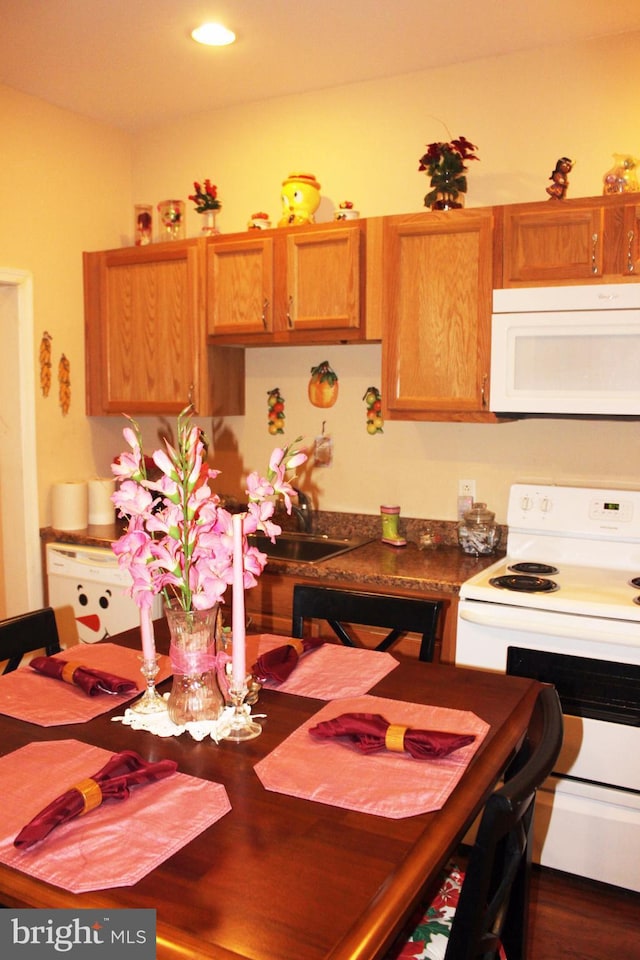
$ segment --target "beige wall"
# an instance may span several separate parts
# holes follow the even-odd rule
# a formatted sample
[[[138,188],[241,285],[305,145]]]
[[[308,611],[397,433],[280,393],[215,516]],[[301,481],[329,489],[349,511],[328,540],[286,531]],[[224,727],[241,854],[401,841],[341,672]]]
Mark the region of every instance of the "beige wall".
[[[190,118],[176,125],[145,132],[134,146],[134,188],[136,200],[155,202],[171,195],[186,197],[194,180],[210,176],[218,186],[223,207],[218,219],[222,232],[243,229],[251,212],[265,210],[278,222],[280,181],[293,169],[313,171],[321,183],[324,200],[316,219],[329,219],[340,200],[351,199],[364,217],[420,210],[429,183],[416,169],[426,143],[453,135],[464,135],[479,146],[480,163],[470,163],[468,206],[545,199],[550,173],[559,155],[576,158],[568,196],[598,195],[615,150],[640,154],[640,34],[570,47],[558,47],[265,102]],[[229,419],[220,435],[216,463],[224,472],[218,487],[225,490],[242,459],[245,466],[261,467],[274,443],[266,430],[266,391],[278,385],[286,399],[286,442],[301,434],[310,439],[321,432],[323,415],[335,444],[334,467],[306,474],[302,483],[322,508],[376,513],[381,502],[399,502],[405,515],[454,519],[458,478],[476,478],[478,492],[504,519],[509,484],[522,479],[640,486],[640,428],[637,424],[539,420],[500,425],[386,422],[384,434],[371,437],[365,433],[363,395],[368,385],[380,386],[380,350],[373,347],[354,347],[254,349],[247,351],[247,416]],[[305,391],[311,365],[328,358],[342,380],[338,405],[324,413],[308,403]],[[188,233],[196,236],[200,224],[189,203]]]
[[[324,200],[317,219],[331,219],[334,206],[350,198],[365,216],[420,210],[429,184],[416,167],[427,142],[463,134],[479,146],[480,163],[470,164],[468,206],[544,198],[550,171],[561,154],[577,158],[568,189],[571,197],[597,194],[614,150],[640,154],[640,33],[601,42],[554,48],[254,104],[195,117],[144,132],[134,139],[0,86],[3,133],[0,175],[0,264],[34,272],[35,364],[41,331],[52,332],[54,361],[64,352],[72,364],[72,408],[67,418],[59,410],[55,383],[50,397],[36,399],[40,522],[50,521],[49,494],[53,481],[102,474],[122,445],[120,418],[84,418],[84,395],[81,251],[132,243],[132,205],[176,196],[186,198],[193,180],[209,176],[218,184],[223,207],[218,223],[224,233],[244,228],[249,214],[261,208],[278,221],[280,181],[293,169],[310,170],[320,179]],[[262,467],[274,443],[266,430],[266,391],[278,385],[286,398],[287,442],[299,434],[312,438],[321,431],[323,412],[309,405],[305,392],[311,365],[328,358],[341,378],[340,400],[324,419],[335,441],[334,467],[306,473],[303,483],[323,509],[377,511],[381,502],[397,501],[405,515],[454,518],[457,477],[476,478],[480,497],[489,501],[503,520],[509,484],[517,479],[533,477],[547,480],[640,484],[640,456],[637,424],[532,421],[503,425],[386,423],[384,434],[371,438],[365,433],[363,394],[368,385],[380,385],[378,346],[248,350],[247,416],[205,426],[217,439],[216,465],[225,471],[217,489],[235,489],[240,469]],[[149,442],[155,441],[157,420],[142,422]],[[190,209],[186,229],[195,236],[201,223]]]
[[[82,250],[121,245],[131,214],[131,155],[129,137],[0,85],[0,114],[3,123],[0,151],[0,267],[28,271],[33,275],[34,345],[39,512],[42,524],[48,520],[51,484],[57,481],[90,477],[96,473],[92,427],[84,412],[84,356]],[[50,395],[44,399],[39,388],[38,346],[44,329],[52,335],[53,377]],[[58,402],[57,365],[62,352],[70,361],[72,394],[70,412],[64,417]],[[15,376],[15,357],[3,358],[3,376]]]

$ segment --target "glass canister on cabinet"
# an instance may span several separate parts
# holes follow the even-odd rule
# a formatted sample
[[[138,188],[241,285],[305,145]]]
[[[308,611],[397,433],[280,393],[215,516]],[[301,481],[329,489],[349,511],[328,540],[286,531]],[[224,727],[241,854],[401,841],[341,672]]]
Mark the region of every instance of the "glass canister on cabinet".
[[[458,537],[459,545],[465,553],[476,556],[492,554],[499,544],[500,536],[500,530],[495,521],[495,514],[487,508],[486,503],[476,501],[464,515],[458,526]]]

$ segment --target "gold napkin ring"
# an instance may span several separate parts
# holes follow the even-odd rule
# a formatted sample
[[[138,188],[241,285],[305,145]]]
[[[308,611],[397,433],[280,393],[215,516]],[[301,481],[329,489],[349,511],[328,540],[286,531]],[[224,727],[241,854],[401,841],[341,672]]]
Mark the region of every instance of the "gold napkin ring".
[[[81,666],[80,663],[68,660],[70,661],[66,661],[62,669],[61,677],[63,681],[70,684],[74,683],[73,677],[75,672],[77,668]]]
[[[83,815],[94,809],[100,805],[102,801],[102,793],[101,788],[97,781],[91,778],[87,778],[74,785],[73,789],[77,790],[81,793],[84,802],[83,809],[79,815]]]
[[[385,734],[385,746],[388,750],[398,752],[404,752],[404,737],[408,728],[409,727],[397,724],[390,724]]]
[[[291,638],[287,640],[287,644],[293,647],[299,656],[303,655],[304,650],[304,646],[302,640],[295,638]]]

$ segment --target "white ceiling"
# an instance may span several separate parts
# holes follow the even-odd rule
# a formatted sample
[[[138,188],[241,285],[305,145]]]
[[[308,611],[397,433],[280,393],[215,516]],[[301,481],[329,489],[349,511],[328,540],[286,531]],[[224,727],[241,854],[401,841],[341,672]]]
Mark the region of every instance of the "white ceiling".
[[[0,0],[0,82],[101,122],[133,131],[191,114],[262,99],[408,73],[464,61],[640,29],[640,0],[416,0]],[[190,30],[204,20],[220,20],[238,34],[234,46],[216,49],[203,47],[190,40]]]

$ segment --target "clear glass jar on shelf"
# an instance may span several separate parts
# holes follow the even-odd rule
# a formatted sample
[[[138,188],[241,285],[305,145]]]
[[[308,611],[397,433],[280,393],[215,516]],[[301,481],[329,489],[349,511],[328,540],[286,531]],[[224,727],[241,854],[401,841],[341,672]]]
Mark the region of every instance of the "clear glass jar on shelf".
[[[459,545],[465,553],[476,556],[492,554],[500,543],[500,530],[495,521],[495,514],[487,508],[486,503],[477,502],[472,504],[470,510],[466,512],[458,525],[458,537]]]

